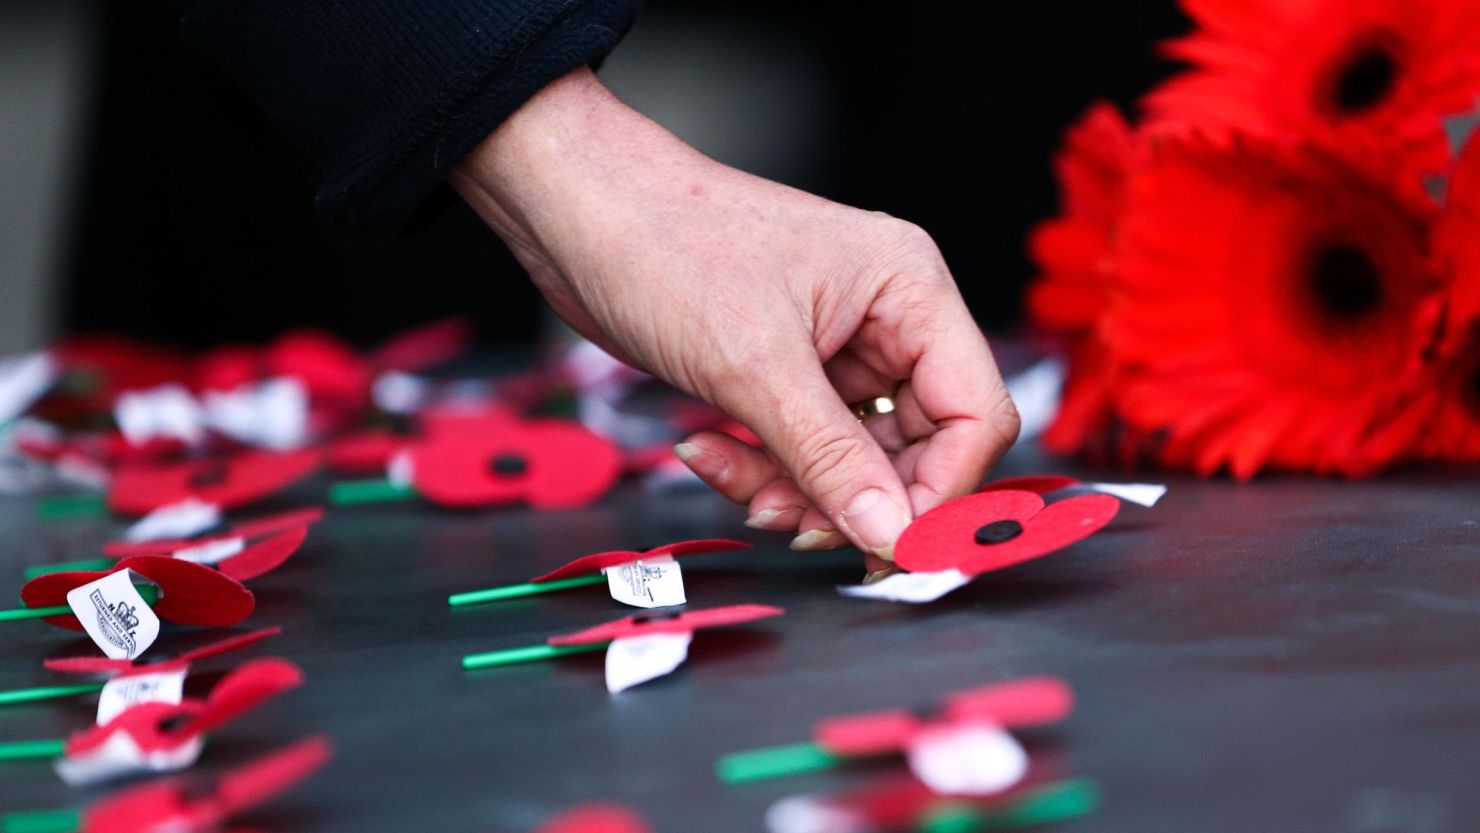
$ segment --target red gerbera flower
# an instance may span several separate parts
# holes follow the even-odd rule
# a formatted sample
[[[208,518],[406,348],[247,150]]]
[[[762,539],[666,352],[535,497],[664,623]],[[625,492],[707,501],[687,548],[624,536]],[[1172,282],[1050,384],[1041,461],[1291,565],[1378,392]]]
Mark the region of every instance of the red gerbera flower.
[[[1113,416],[1109,403],[1111,372],[1094,330],[1110,303],[1115,277],[1115,241],[1125,205],[1125,185],[1137,153],[1136,140],[1129,125],[1112,104],[1098,102],[1066,132],[1064,146],[1054,161],[1060,192],[1060,216],[1035,227],[1029,241],[1030,253],[1040,272],[1036,282],[1029,287],[1026,303],[1033,324],[1064,337],[1070,361],[1058,415],[1042,439],[1046,447],[1061,454],[1082,450],[1088,445],[1104,446]]]
[[[1440,276],[1429,254],[1427,208],[1401,201],[1344,165],[1307,150],[1285,150],[1246,140],[1222,151],[1196,140],[1163,143],[1133,178],[1120,243],[1120,291],[1102,330],[1120,374],[1116,406],[1121,416],[1141,431],[1165,434],[1164,462],[1210,473],[1225,466],[1244,479],[1267,465],[1352,474],[1364,473],[1397,460],[1414,438],[1378,437],[1377,429],[1418,376],[1438,324]]]
[[[1237,132],[1279,139],[1311,140],[1322,146],[1403,174],[1434,174],[1445,170],[1450,156],[1440,121],[1445,116],[1470,109],[1480,88],[1480,19],[1471,0],[1184,0],[1183,6],[1201,27],[1191,35],[1167,45],[1168,54],[1191,63],[1195,68],[1150,94],[1150,130],[1191,128],[1221,135]]]

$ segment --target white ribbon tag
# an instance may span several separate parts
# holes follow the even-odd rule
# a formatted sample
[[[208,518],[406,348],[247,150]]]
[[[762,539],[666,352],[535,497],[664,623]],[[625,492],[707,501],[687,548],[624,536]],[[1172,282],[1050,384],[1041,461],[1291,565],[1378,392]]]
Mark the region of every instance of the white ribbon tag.
[[[207,565],[214,565],[243,551],[245,547],[245,539],[240,537],[218,540],[180,549],[173,552],[171,556],[177,559]]]
[[[1167,493],[1167,487],[1162,484],[1140,483],[1121,484],[1103,483],[1081,483],[1077,488],[1107,494],[1128,502],[1151,508]],[[1071,487],[1067,491],[1074,491],[1076,487]]]
[[[797,795],[782,799],[772,804],[765,813],[764,820],[768,833],[870,833],[876,829],[872,821],[849,809],[831,804],[821,797],[809,795]]]
[[[308,394],[302,382],[289,377],[280,377],[253,384],[245,385],[226,393],[208,392],[204,396],[205,419],[213,429],[243,443],[267,449],[289,449],[301,447],[308,440]]]
[[[205,439],[205,414],[188,389],[176,382],[149,389],[127,392],[119,395],[114,408],[115,419],[126,439],[133,445],[141,445],[155,438],[176,439],[194,447]]]
[[[141,749],[131,734],[121,731],[113,734],[97,749],[85,756],[59,758],[55,764],[56,771],[69,786],[80,787],[141,773],[167,773],[186,769],[197,760],[203,747],[203,738],[198,736],[173,749],[148,753]]]
[[[982,796],[1000,793],[1015,785],[1026,775],[1029,757],[1017,740],[1002,728],[988,723],[971,723],[938,727],[927,727],[918,734],[907,751],[908,766],[916,777],[936,794]]]
[[[153,644],[159,634],[160,620],[134,587],[132,571],[121,570],[72,590],[66,596],[68,604],[89,636],[108,657],[114,659],[136,659]]]
[[[605,573],[612,598],[624,604],[642,608],[651,608],[681,605],[687,603],[680,568],[672,556],[661,556],[633,562],[606,569]]]
[[[958,570],[952,569],[938,572],[896,573],[872,584],[840,586],[836,589],[840,594],[851,597],[877,599],[915,604],[932,602],[969,583],[973,578]]]
[[[145,542],[158,540],[190,538],[215,526],[221,521],[221,512],[218,506],[191,497],[182,501],[157,508],[130,526],[123,534],[124,539],[131,542]]]
[[[176,705],[182,702],[184,682],[189,668],[181,666],[175,670],[140,674],[126,674],[109,679],[101,691],[96,722],[100,727],[126,710],[141,703],[160,702]]]
[[[605,663],[606,685],[610,693],[616,693],[670,673],[686,660],[693,632],[682,632],[647,635],[614,640],[607,648]]]
[[[56,362],[46,353],[34,353],[0,359],[0,423],[7,422],[25,413],[53,384],[57,376]]]

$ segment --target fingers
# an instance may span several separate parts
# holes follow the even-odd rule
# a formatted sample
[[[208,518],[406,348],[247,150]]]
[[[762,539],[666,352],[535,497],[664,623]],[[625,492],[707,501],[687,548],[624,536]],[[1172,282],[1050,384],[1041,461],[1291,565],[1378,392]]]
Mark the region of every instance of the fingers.
[[[674,447],[674,454],[709,485],[734,502],[748,504],[765,485],[786,475],[778,462],[762,450],[753,447],[725,433],[717,431],[700,431]]]
[[[809,341],[800,336],[796,347],[778,363],[780,369],[727,396],[721,405],[754,429],[831,526],[865,551],[890,559],[895,541],[911,519],[909,495],[880,444],[848,409],[825,374]]]
[[[986,342],[957,296],[956,302],[936,317],[941,325],[914,366],[911,381],[912,395],[920,417],[936,427],[915,458],[910,491],[912,509],[919,514],[975,488],[1016,439],[1020,422]]]

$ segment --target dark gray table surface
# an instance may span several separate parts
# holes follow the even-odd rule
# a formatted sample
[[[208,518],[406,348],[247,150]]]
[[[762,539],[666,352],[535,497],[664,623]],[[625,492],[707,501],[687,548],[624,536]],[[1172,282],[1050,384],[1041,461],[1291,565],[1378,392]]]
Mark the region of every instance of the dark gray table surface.
[[[590,799],[620,799],[646,812],[661,833],[757,832],[766,806],[787,794],[865,787],[892,767],[854,769],[741,787],[724,787],[711,774],[715,757],[728,751],[802,740],[818,716],[919,703],[956,688],[1019,675],[1057,673],[1075,685],[1081,705],[1071,720],[1045,735],[1058,767],[1102,782],[1104,808],[1069,829],[1111,833],[1319,831],[1438,833],[1480,830],[1480,479],[1472,472],[1411,472],[1360,484],[1275,476],[1248,485],[1171,478],[1169,495],[1152,511],[1129,505],[1107,531],[1062,553],[991,576],[925,608],[846,599],[832,589],[862,576],[857,553],[796,554],[777,536],[745,530],[742,511],[703,491],[654,498],[629,485],[586,510],[542,514],[516,508],[456,514],[416,504],[335,508],[288,567],[255,583],[259,604],[252,626],[281,625],[286,633],[250,653],[290,657],[306,670],[308,685],[217,734],[197,770],[210,773],[308,733],[327,731],[337,741],[338,757],[324,774],[250,819],[273,831],[433,831],[521,833],[558,808]],[[596,587],[453,612],[443,602],[449,592],[514,582],[587,552],[712,536],[740,536],[757,549],[686,561],[686,581],[693,606],[765,601],[787,607],[787,615],[741,631],[700,633],[688,664],[671,676],[612,697],[603,688],[600,654],[466,674],[457,661],[468,652],[529,644],[628,613]],[[88,557],[118,524],[104,520],[48,524],[31,519],[29,500],[0,500],[0,580],[17,590],[25,564]],[[82,649],[75,637],[37,622],[0,625],[0,688],[51,682],[40,659]],[[0,809],[33,809],[82,803],[103,792],[68,790],[44,764],[0,767]],[[0,741],[59,736],[90,722],[92,702],[0,708]],[[1000,474],[1064,470],[1029,451],[1015,451]],[[321,499],[324,483],[314,481],[271,505],[287,506]]]

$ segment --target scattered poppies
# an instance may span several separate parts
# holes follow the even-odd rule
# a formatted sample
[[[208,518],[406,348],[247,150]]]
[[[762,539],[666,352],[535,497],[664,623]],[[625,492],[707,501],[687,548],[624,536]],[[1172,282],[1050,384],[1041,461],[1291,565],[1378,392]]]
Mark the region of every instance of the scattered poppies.
[[[1476,144],[1461,126],[1480,101],[1480,22],[1463,2],[1215,0],[1183,3],[1199,27],[1167,49],[1192,67],[1148,95],[1146,121],[1133,129],[1110,105],[1095,105],[1069,133],[1057,162],[1062,214],[1035,230],[1030,246],[1041,276],[1028,293],[1031,319],[1062,338],[1070,363],[1060,411],[1044,438],[1049,448],[1126,464],[1149,463],[1246,479],[1268,468],[1363,476],[1410,460],[1468,461],[1480,458],[1475,442],[1474,347],[1465,350],[1467,313],[1480,291],[1480,250],[1471,242],[1477,183],[1464,164]]]

